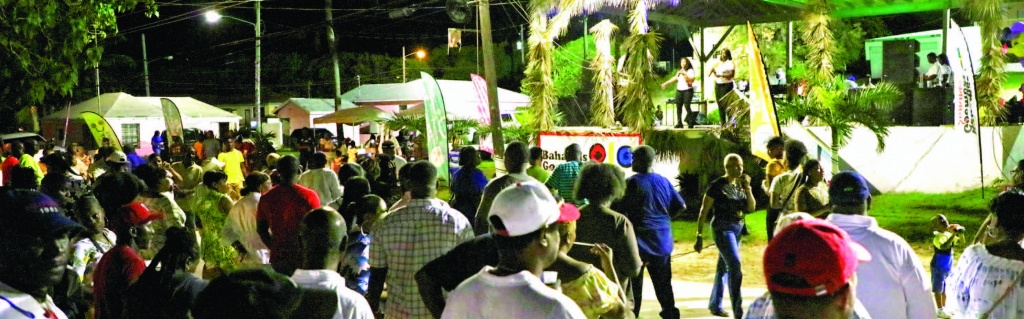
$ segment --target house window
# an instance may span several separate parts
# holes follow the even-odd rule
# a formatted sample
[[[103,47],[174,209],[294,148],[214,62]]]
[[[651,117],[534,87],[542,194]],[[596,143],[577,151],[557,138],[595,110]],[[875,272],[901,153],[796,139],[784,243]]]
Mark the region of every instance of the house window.
[[[133,145],[138,148],[140,140],[140,124],[121,124],[122,134],[122,141],[124,145]]]

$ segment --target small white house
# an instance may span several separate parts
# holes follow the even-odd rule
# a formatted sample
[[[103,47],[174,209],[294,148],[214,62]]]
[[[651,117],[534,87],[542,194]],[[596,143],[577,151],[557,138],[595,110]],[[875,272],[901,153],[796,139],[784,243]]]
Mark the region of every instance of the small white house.
[[[281,120],[285,136],[298,129],[307,128],[322,128],[328,130],[337,137],[336,124],[314,124],[314,119],[330,114],[335,112],[333,99],[317,98],[292,98],[281,104],[274,112]],[[344,136],[349,137],[358,136],[360,127],[344,125]],[[357,107],[352,102],[343,99],[340,108],[345,109]]]

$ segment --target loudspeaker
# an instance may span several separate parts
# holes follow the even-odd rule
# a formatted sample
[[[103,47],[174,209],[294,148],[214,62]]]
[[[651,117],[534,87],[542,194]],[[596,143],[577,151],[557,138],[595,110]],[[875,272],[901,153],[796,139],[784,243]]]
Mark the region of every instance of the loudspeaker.
[[[941,125],[946,108],[945,99],[946,95],[945,88],[927,88],[921,89],[914,89],[913,98],[913,126],[936,126]]]
[[[916,40],[893,40],[883,42],[883,62],[882,60],[883,73],[882,77],[884,81],[891,83],[917,83],[917,74],[918,58],[916,54],[920,48],[920,43]]]

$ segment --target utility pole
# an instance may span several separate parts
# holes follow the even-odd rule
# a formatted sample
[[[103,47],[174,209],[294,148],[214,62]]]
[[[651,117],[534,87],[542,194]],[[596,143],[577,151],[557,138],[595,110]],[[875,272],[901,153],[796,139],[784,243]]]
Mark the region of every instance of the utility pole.
[[[142,50],[142,54],[144,70],[145,93],[147,97],[151,95],[150,90],[150,81],[148,67],[148,61],[146,45],[146,38],[144,32],[141,36]]]
[[[407,68],[406,61],[407,56],[406,52],[406,48],[404,45],[402,48],[402,83],[407,83],[406,66]]]
[[[502,123],[499,105],[496,82],[497,80],[496,74],[494,52],[492,37],[489,7],[489,0],[480,0],[479,4],[480,28],[480,32],[483,48],[484,72],[484,76],[487,81],[488,100],[489,104],[494,155],[503,158],[504,148],[504,141],[501,129]]]
[[[332,58],[333,64],[334,86],[334,110],[336,111],[340,110],[341,102],[340,70],[339,59],[336,42],[336,38],[333,28],[333,9],[332,0],[325,0],[326,25],[327,31],[328,43]],[[337,138],[340,140],[344,137],[343,130],[343,124],[340,123],[336,123]]]
[[[254,64],[255,72],[255,111],[257,123],[257,130],[258,136],[262,134],[262,117],[261,94],[261,0],[254,1],[255,13],[255,60]]]

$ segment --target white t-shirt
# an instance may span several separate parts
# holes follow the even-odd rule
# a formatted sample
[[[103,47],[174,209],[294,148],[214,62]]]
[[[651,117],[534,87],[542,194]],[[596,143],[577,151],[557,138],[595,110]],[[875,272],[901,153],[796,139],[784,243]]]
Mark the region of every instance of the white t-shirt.
[[[733,78],[735,75],[735,66],[732,60],[728,60],[722,61],[714,68],[715,73],[716,83],[722,84],[727,83],[733,82]],[[733,75],[729,77],[725,77],[726,73],[730,73]]]
[[[486,266],[479,273],[462,282],[449,296],[441,319],[481,318],[523,318],[548,319],[565,318],[582,319],[586,318],[576,303],[561,293],[545,285],[534,275],[526,271],[502,277],[490,274],[494,267]]]
[[[48,309],[59,319],[67,319],[66,314],[56,306],[51,297],[47,295],[44,302],[40,302],[30,295],[22,292],[1,282],[0,283],[0,318],[31,318],[26,314],[31,314],[36,318],[46,318],[45,314]]]
[[[880,228],[874,218],[861,215],[847,215],[833,213],[828,216],[826,220],[846,231],[853,240],[866,248],[872,257],[872,261],[860,263],[857,268],[857,296],[873,318],[901,319],[936,318],[936,306],[930,289],[930,281],[916,253],[902,237],[890,231]]]
[[[235,203],[229,213],[222,230],[222,238],[223,243],[229,245],[236,241],[240,242],[247,252],[242,262],[249,265],[258,264],[269,264],[269,249],[262,240],[257,232],[256,219],[258,203],[261,196],[260,192],[253,192],[248,194]]]
[[[338,307],[333,319],[373,319],[374,317],[371,309],[368,303],[364,297],[358,293],[346,287],[344,278],[340,276],[337,272],[330,270],[314,270],[296,269],[291,278],[299,287],[334,291],[338,297]]]
[[[327,206],[333,204],[341,199],[343,194],[343,190],[340,184],[337,174],[331,170],[326,168],[319,168],[306,171],[299,176],[298,185],[304,186],[313,190],[317,193],[320,199],[322,206]]]
[[[940,81],[942,74],[942,66],[937,62],[931,65],[925,75],[928,76],[932,76],[932,75],[936,76],[935,78],[926,82],[926,87],[935,87],[939,86]]]
[[[787,213],[795,211],[795,201],[796,197],[794,184],[801,173],[801,171],[798,167],[797,169],[788,171],[775,177],[771,183],[769,189],[769,194],[771,197],[772,208],[779,208],[783,209],[783,213]]]
[[[1024,270],[1024,262],[1008,259],[990,254],[984,245],[976,244],[965,249],[957,264],[946,279],[946,291],[949,296],[960,296],[960,298],[947,298],[946,311],[958,318],[978,318],[982,313],[992,310],[990,318],[1024,318],[1024,291],[1018,288],[1010,290],[1006,298],[997,304],[997,300],[1005,293],[1010,286],[1016,284]]]
[[[943,82],[939,82],[943,85],[947,85],[951,84],[952,80],[951,75],[952,77],[952,71],[950,66],[940,64],[940,71],[938,77],[938,79]],[[943,81],[944,77],[946,79]]]
[[[677,78],[676,84],[677,82],[676,91],[682,91],[692,89],[692,85],[688,82],[687,83],[687,78],[695,78],[695,72],[693,68],[685,71],[680,70],[677,74]]]

